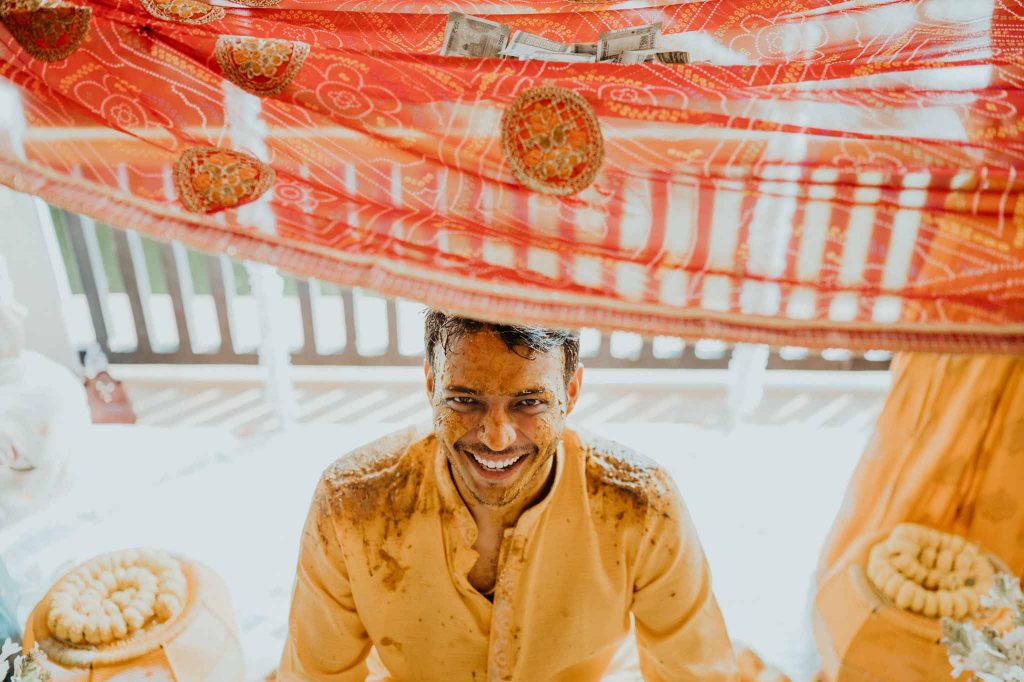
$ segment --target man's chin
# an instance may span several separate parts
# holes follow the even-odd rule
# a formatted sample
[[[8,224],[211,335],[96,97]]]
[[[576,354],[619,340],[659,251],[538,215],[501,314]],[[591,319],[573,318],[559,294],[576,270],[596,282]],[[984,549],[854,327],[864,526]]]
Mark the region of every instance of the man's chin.
[[[465,484],[478,502],[492,506],[498,506],[510,503],[516,496],[516,492],[522,488],[521,482],[531,464],[536,459],[536,452],[524,455],[519,460],[504,468],[492,468],[481,463],[466,450],[459,448],[457,452],[457,466]]]

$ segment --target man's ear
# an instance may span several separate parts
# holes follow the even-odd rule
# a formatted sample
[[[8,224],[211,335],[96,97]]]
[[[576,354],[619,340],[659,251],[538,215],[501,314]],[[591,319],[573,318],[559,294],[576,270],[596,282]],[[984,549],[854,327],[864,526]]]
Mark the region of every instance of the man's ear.
[[[572,379],[567,386],[567,415],[572,412],[580,393],[582,387],[583,375],[583,366],[581,363],[577,368]]]
[[[432,403],[434,388],[434,375],[430,365],[429,360],[425,360],[423,366],[426,383],[426,391],[428,396],[428,400]]]

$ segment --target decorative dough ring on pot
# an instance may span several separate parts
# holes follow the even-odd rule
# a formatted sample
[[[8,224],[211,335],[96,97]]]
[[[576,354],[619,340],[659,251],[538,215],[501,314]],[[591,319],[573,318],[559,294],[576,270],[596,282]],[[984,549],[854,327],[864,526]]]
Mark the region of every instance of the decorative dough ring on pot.
[[[153,622],[164,623],[175,617],[184,608],[187,590],[185,576],[178,560],[163,552],[152,550],[126,550],[97,557],[76,568],[57,583],[51,595],[46,623],[55,638],[67,644],[101,646],[123,640]]]
[[[898,608],[930,617],[952,617],[960,619],[978,609],[981,596],[989,591],[994,575],[994,570],[990,560],[982,554],[977,546],[960,537],[915,524],[906,523],[896,526],[888,537],[870,550],[866,572],[870,582]]]

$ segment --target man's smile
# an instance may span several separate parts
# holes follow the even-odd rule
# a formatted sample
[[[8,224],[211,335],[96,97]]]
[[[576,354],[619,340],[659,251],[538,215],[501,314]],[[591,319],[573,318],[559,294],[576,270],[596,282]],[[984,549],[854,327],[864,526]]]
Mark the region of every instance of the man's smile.
[[[465,459],[470,462],[477,473],[483,478],[494,481],[505,480],[513,476],[529,458],[532,451],[513,453],[479,453],[460,446],[459,451],[465,455]]]

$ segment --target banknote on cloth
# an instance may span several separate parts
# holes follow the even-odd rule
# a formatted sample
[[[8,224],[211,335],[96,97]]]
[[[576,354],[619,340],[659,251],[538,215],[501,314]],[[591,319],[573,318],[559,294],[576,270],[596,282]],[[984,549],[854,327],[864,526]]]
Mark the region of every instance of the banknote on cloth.
[[[620,62],[622,53],[629,51],[647,50],[654,49],[661,32],[662,23],[658,23],[642,26],[616,30],[599,34],[596,57],[598,62]]]
[[[441,54],[447,56],[458,56],[482,58],[498,57],[501,52],[507,45],[511,29],[507,25],[485,19],[452,11],[448,16]]]
[[[655,48],[647,50],[634,50],[623,52],[618,63],[625,64],[639,64],[650,63],[673,64],[688,64],[690,60],[688,52],[676,50],[668,50]]]
[[[506,46],[500,53],[502,57],[526,60],[537,60],[553,62],[578,63],[590,63],[596,61],[596,43],[594,52],[576,52],[574,44],[565,44],[523,31],[516,30],[511,35]]]
[[[688,63],[688,53],[655,48],[662,26],[658,23],[600,33],[597,43],[563,43],[521,30],[513,30],[507,25],[498,22],[453,11],[448,17],[441,49],[441,55],[486,58],[504,57],[514,59],[574,63],[586,63],[600,61],[628,64],[657,63]]]
[[[528,51],[542,51],[558,53],[568,53],[572,52],[572,45],[565,44],[520,30],[514,30],[511,35],[506,46],[506,51],[513,51],[517,50]]]
[[[542,52],[538,51],[524,55],[513,57],[524,60],[535,60],[551,62],[576,63],[594,63],[596,60],[594,55],[590,55],[569,53]]]

